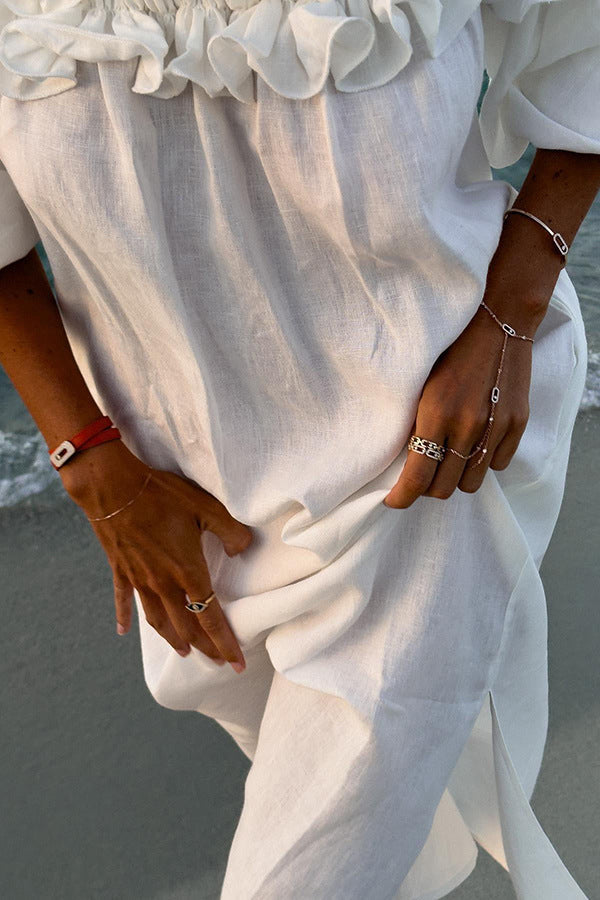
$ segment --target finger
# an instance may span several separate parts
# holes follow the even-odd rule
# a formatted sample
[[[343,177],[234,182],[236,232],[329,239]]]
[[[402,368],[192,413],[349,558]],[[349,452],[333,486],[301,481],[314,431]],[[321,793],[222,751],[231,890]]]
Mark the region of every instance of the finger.
[[[426,491],[434,478],[438,464],[438,461],[414,450],[408,450],[406,462],[396,483],[384,500],[385,505],[395,508],[405,508],[411,505],[415,499]],[[416,421],[412,432],[423,438],[443,445],[446,435],[446,429],[441,424],[433,423],[418,412]]]
[[[506,424],[496,415],[492,423],[492,428],[485,446],[475,456],[468,460],[458,485],[459,489],[468,493],[474,493],[481,485],[489,467],[490,459],[499,443],[506,433]],[[474,442],[473,450],[482,439],[485,429],[482,429],[478,439]]]
[[[253,540],[253,533],[250,527],[234,518],[224,504],[211,494],[196,485],[192,484],[191,489],[196,493],[194,507],[197,524],[201,531],[209,530],[219,537],[228,556],[233,556],[245,550]]]
[[[187,613],[195,616],[198,624],[218,649],[222,657],[230,663],[239,663],[245,667],[245,660],[240,646],[233,632],[216,596],[215,596],[204,610],[195,613],[185,609]],[[204,577],[197,572],[189,573],[185,581],[184,590],[189,602],[202,602],[212,594],[212,588],[207,570]]]
[[[210,530],[222,540],[226,554],[232,556],[246,549],[253,540],[253,533],[250,527],[234,518],[220,500],[195,482],[183,476],[175,476],[171,473],[165,472],[158,472],[156,478],[168,485],[169,489],[179,495],[186,504],[194,513],[198,526],[202,530]]]
[[[206,632],[201,626],[197,616],[184,606],[188,602],[186,592],[182,589],[177,589],[162,597],[175,629],[182,639],[203,653],[216,663],[223,664],[227,661],[222,655],[219,649]]]
[[[160,597],[151,587],[137,588],[145,614],[146,621],[182,656],[188,655],[191,649],[188,642],[183,639],[176,630]]]
[[[122,635],[128,632],[131,626],[132,612],[133,587],[124,574],[113,571],[113,583],[115,610],[117,627],[117,633]]]
[[[495,470],[501,470],[506,468],[514,455],[519,445],[525,429],[526,424],[521,423],[508,430],[502,439],[495,448],[488,466]]]
[[[463,434],[450,433],[446,439],[446,449],[444,460],[438,463],[434,476],[428,488],[423,495],[440,499],[446,499],[450,497],[457,487],[462,476],[467,462],[463,457],[468,455],[473,449],[472,441]],[[458,452],[452,452],[451,449]]]
[[[249,546],[253,539],[253,534],[250,528],[233,517],[222,503],[212,495],[205,493],[196,507],[196,521],[201,531],[207,530],[212,532],[218,536],[222,542],[225,551],[230,557],[242,552]]]
[[[241,648],[232,630],[216,596],[210,602],[208,607],[201,612],[193,613],[206,633],[218,648],[222,656],[233,665],[238,665],[245,669],[246,663]],[[211,592],[211,588],[202,598],[197,593],[187,594],[191,601],[204,600]]]
[[[238,662],[245,666],[245,661],[240,646],[216,597],[214,597],[205,610],[197,613],[187,610],[189,614],[195,615],[199,624],[219,650],[223,658],[232,663]],[[199,539],[197,553],[194,560],[180,566],[177,571],[178,583],[188,597],[190,602],[197,601],[203,602],[213,592],[210,576]]]

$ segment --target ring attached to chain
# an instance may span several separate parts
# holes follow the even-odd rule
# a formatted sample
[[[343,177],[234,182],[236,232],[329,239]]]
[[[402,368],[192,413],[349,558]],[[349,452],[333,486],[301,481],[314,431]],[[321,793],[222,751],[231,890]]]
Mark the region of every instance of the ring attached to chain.
[[[443,461],[446,449],[445,446],[434,441],[423,438],[412,433],[408,443],[408,449],[438,461]]]
[[[503,366],[504,356],[508,339],[512,337],[533,343],[535,339],[526,335],[517,334],[514,328],[507,323],[502,322],[483,300],[479,303],[492,317],[505,333],[495,383],[490,394],[491,410],[483,436],[473,450],[468,454],[463,454],[452,448],[424,438],[412,433],[408,443],[408,449],[434,459],[440,462],[444,459],[446,450],[467,461],[480,452],[480,457],[475,463],[465,468],[475,468],[484,460],[488,449],[486,445],[489,439],[494,419],[495,409],[500,397],[499,381]]]

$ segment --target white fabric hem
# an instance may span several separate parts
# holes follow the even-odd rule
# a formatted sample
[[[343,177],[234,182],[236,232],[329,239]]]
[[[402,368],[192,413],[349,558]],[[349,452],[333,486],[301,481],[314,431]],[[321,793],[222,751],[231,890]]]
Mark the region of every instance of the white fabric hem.
[[[440,900],[448,895],[453,890],[457,888],[473,871],[476,865],[478,857],[478,849],[476,846],[467,864],[463,867],[441,886],[427,893],[415,895],[411,900]]]

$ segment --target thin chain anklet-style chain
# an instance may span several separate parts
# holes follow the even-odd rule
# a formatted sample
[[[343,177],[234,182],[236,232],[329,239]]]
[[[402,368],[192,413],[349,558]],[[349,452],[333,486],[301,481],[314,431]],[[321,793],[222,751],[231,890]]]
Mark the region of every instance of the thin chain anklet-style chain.
[[[468,460],[481,451],[481,457],[470,466],[464,467],[470,469],[474,468],[482,462],[487,452],[487,444],[492,430],[495,410],[500,396],[499,384],[503,366],[505,351],[509,337],[514,337],[534,343],[534,339],[525,335],[519,335],[508,323],[503,323],[487,305],[482,299],[480,306],[484,307],[503,330],[505,334],[501,351],[499,367],[497,371],[495,382],[491,392],[491,412],[483,436],[473,451],[467,455],[462,454],[452,448],[448,447],[446,449],[463,459]]]

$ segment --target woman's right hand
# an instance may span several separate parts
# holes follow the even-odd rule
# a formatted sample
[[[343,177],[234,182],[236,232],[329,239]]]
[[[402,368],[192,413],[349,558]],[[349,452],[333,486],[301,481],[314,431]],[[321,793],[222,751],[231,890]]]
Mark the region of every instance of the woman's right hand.
[[[234,518],[216,497],[189,480],[167,471],[151,470],[118,440],[94,447],[77,455],[59,470],[66,490],[90,519],[105,515],[121,507],[137,494],[151,471],[151,478],[135,501],[113,517],[91,524],[106,553],[113,572],[114,594],[118,633],[125,634],[131,626],[133,587],[138,591],[148,623],[181,655],[187,655],[192,645],[220,664],[229,661],[237,671],[246,664],[243,655],[216,596],[205,610],[195,614],[185,608],[186,598],[200,602],[210,595],[212,587],[201,543],[201,532],[206,529],[219,536],[229,557],[247,549],[252,539],[252,529]]]

